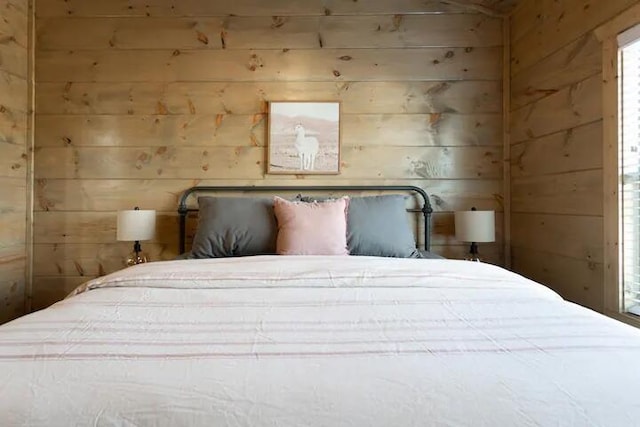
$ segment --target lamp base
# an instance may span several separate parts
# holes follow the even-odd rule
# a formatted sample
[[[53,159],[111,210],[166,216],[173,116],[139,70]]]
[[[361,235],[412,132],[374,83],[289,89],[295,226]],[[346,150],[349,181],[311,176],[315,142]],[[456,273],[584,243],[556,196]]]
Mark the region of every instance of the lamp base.
[[[148,262],[147,255],[143,252],[131,252],[127,258],[126,260],[126,264],[128,267],[131,266]]]
[[[465,260],[470,261],[477,262],[481,262],[481,259],[479,258],[478,247],[476,242],[472,242],[471,244],[469,253]]]
[[[131,252],[126,260],[127,267],[139,264],[148,262],[147,256],[141,249],[140,241],[136,241],[134,244],[133,252]]]

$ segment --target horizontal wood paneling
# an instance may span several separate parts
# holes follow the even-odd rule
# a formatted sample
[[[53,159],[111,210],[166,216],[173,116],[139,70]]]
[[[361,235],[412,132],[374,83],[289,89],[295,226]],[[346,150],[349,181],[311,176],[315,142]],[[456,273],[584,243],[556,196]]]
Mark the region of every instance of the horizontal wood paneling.
[[[501,20],[480,15],[461,14],[457,15],[414,15],[287,17],[280,16],[258,17],[234,16],[214,18],[56,18],[40,20],[38,24],[38,49],[45,50],[88,49],[281,49],[350,48],[391,48],[436,46],[459,47],[484,47],[501,45]],[[81,32],[84,37],[76,37]]]
[[[597,74],[601,71],[601,65],[602,47],[600,43],[592,33],[588,33],[514,76],[511,83],[512,89],[512,108],[519,108],[556,92],[572,84]]]
[[[602,217],[570,215],[514,213],[512,217],[514,226],[512,232],[514,242],[518,242],[517,246],[561,255],[567,257],[602,263],[603,259],[602,228]]]
[[[500,146],[502,136],[500,132],[502,124],[502,117],[497,114],[479,114],[469,115],[433,113],[426,115],[405,114],[399,115],[343,115],[342,126],[342,134],[345,141],[357,141],[360,146],[374,145],[429,146]]]
[[[84,279],[120,268],[129,248],[115,241],[115,211],[137,205],[159,211],[157,241],[143,243],[157,260],[174,257],[177,243],[176,199],[183,190],[196,184],[241,185],[312,185],[413,184],[426,188],[438,213],[434,219],[434,250],[462,258],[467,248],[453,237],[453,210],[474,207],[497,210],[497,242],[486,246],[489,261],[502,263],[502,20],[441,1],[405,0],[368,0],[364,2],[329,0],[303,2],[246,0],[206,2],[200,0],[139,2],[135,0],[100,2],[44,0],[38,2],[37,38],[35,248],[34,305],[40,307],[59,298]],[[341,102],[341,174],[336,176],[266,176],[266,113],[269,100],[337,100]]]
[[[24,314],[25,294],[25,256],[20,257],[8,262],[0,258],[0,270],[2,274],[0,278],[0,319],[4,322],[14,319]]]
[[[4,109],[10,109],[16,113],[26,113],[27,109],[27,100],[28,96],[27,89],[27,82],[24,77],[20,77],[0,70],[0,97]]]
[[[537,10],[537,2],[533,1],[523,0],[517,6],[509,17],[509,36],[511,45],[533,31],[542,21],[544,16],[544,12]]]
[[[203,146],[266,146],[266,114],[243,115],[231,114],[217,115],[137,115],[133,116],[97,115],[39,115],[36,124],[36,131],[44,132],[40,140],[40,147],[89,146],[161,146],[172,140],[176,145]],[[433,113],[429,114],[343,114],[342,119],[342,135],[345,141],[357,141],[361,146],[380,145],[417,146],[481,146],[500,145],[501,116],[497,114],[476,114],[466,115]]]
[[[20,145],[10,144],[1,144],[0,149],[2,154],[0,157],[0,178],[26,178],[27,157],[28,159],[26,147]]]
[[[500,48],[440,48],[386,49],[383,56],[378,51],[369,49],[322,49],[296,50],[224,50],[220,51],[184,50],[135,50],[39,51],[36,69],[39,82],[68,82],[71,75],[74,82],[163,82],[186,81],[301,81],[305,82],[322,81],[417,81],[450,80],[500,80],[502,68]]]
[[[4,252],[8,251],[13,252],[19,252],[24,253],[26,240],[26,220],[25,209],[24,205],[19,209],[14,209],[14,211],[10,213],[3,213],[0,217],[0,249]]]
[[[35,311],[45,308],[63,299],[78,286],[94,277],[84,276],[78,276],[77,275],[64,277],[54,276],[53,277],[45,276],[38,276],[34,277],[32,288],[33,296],[32,303],[32,310]]]
[[[529,212],[602,216],[603,208],[603,178],[601,169],[593,170],[517,178],[512,180],[512,197],[511,206],[513,212]]]
[[[38,0],[38,17],[61,17],[72,16],[89,17],[104,16],[108,17],[141,16],[165,16],[172,17],[191,16],[195,17],[206,16],[309,16],[338,15],[396,14],[450,13],[471,12],[468,8],[448,4],[438,0],[371,0],[358,2],[339,0],[308,0],[297,2],[286,0],[271,0],[267,2],[258,2],[254,0],[220,0],[212,1],[190,0],[154,0],[153,2],[140,0],[115,0],[95,2],[89,2],[85,0]]]
[[[28,44],[28,0],[7,0],[0,3],[2,18],[0,22],[0,324],[22,315],[25,307],[26,260],[27,174],[28,156],[27,137],[27,115],[30,108],[28,90]]]
[[[316,34],[314,47],[321,43],[324,48],[353,48],[423,47],[430,46],[461,47],[468,48],[494,46],[502,46],[502,20],[480,15],[444,15],[423,15],[417,16],[395,15],[391,16],[329,17],[320,18],[319,30]],[[242,47],[257,48],[255,40],[262,37],[265,31],[259,27],[243,28],[242,24],[235,28],[232,21],[227,21],[230,25],[225,28],[231,38],[229,47],[234,48],[233,30],[236,30],[235,39]]]
[[[146,179],[161,178],[204,179],[259,179],[264,175],[266,151],[260,147],[188,147],[163,146],[159,147],[120,148],[116,147],[42,147],[37,149],[35,166],[36,178],[73,178],[96,179],[131,178]],[[341,150],[341,177],[348,179],[353,178],[402,179],[429,178],[470,179],[475,178],[496,179],[502,175],[501,149],[496,147],[365,147],[344,145]]]
[[[551,134],[547,136],[522,142],[511,147],[511,174],[514,179],[524,176],[536,176],[545,174],[602,168],[602,148],[600,144],[602,136],[602,121],[600,120],[589,124]]]
[[[602,101],[601,78],[599,73],[585,80],[576,83],[527,106],[512,111],[511,118],[511,134],[513,143],[526,140],[536,138],[596,121],[602,118]]]
[[[9,144],[21,146],[25,146],[27,137],[27,114],[20,111],[15,111],[5,108],[4,111],[0,108],[0,144]]]
[[[20,0],[4,0],[2,4],[2,20],[0,20],[0,35],[4,42],[14,44],[21,47],[26,52],[28,45],[28,6],[27,2]]]
[[[602,47],[593,34],[594,28],[638,1],[632,0],[609,1],[581,0],[526,0],[511,17],[510,30],[512,36],[511,63],[512,88],[511,95],[512,108],[510,129],[512,138],[511,157],[511,181],[514,215],[512,225],[514,268],[554,288],[572,300],[597,310],[602,310],[604,293],[602,264],[604,195],[602,176],[603,159],[602,150]]]
[[[16,213],[24,215],[26,209],[27,185],[25,177],[18,177],[16,178],[3,178],[0,187],[0,215],[10,214],[14,214]]]
[[[610,1],[594,0],[526,0],[535,6],[527,20],[536,22],[535,29],[513,43],[512,48],[512,74],[518,74],[523,70],[534,65],[547,56],[591,31],[596,27],[631,6],[637,3],[637,0],[614,0]]]
[[[164,211],[176,211],[178,199],[183,190],[195,185],[234,185],[234,181],[186,180],[157,179],[145,180],[107,180],[41,179],[36,182],[35,190],[36,202],[35,211],[113,211],[131,208],[136,205],[142,208]],[[470,209],[473,205],[479,209],[490,209],[502,212],[501,180],[442,180],[424,179],[405,182],[406,184],[419,186],[427,191],[435,211],[451,211]],[[323,179],[317,178],[297,179],[283,176],[273,184],[284,185],[357,185],[360,181],[332,177]],[[265,185],[265,180],[245,181],[245,185]],[[393,181],[376,180],[375,183],[381,185],[391,184]]]
[[[601,278],[603,274],[603,264],[598,262],[577,259],[563,256],[556,253],[544,252],[527,248],[513,247],[513,264],[515,269],[525,276],[539,282],[544,283],[557,292],[565,299],[602,311],[603,309],[601,292],[602,288]]]
[[[80,276],[89,278],[105,274],[122,269],[125,265],[126,256],[132,251],[132,245],[128,242],[119,242],[117,243],[93,244],[37,244],[34,248],[34,257],[35,267],[41,275],[50,276]],[[175,248],[168,249],[166,244],[143,242],[142,247],[143,251],[154,261],[175,259]]]
[[[435,82],[274,82],[248,83],[220,82],[142,83],[37,83],[36,107],[38,115],[47,114],[83,115],[104,114],[142,115],[159,114],[258,114],[267,112],[267,102],[271,100],[317,100],[338,99],[342,101],[342,112],[347,114],[386,113],[442,113],[447,112],[470,113],[497,113],[501,111],[501,83],[490,81],[441,81]]]
[[[7,40],[0,40],[0,64],[2,64],[2,70],[6,73],[22,78],[26,78],[28,66],[28,61],[26,53],[26,48],[16,43],[9,37]]]

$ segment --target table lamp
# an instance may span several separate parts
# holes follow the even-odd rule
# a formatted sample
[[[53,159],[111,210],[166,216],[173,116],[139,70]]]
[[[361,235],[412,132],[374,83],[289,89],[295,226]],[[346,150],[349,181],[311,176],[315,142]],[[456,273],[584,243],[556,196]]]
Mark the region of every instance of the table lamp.
[[[456,239],[463,242],[471,242],[469,257],[466,260],[476,261],[480,261],[477,242],[495,242],[495,211],[479,211],[474,208],[469,211],[461,211],[455,212],[455,231]]]
[[[117,217],[117,241],[134,241],[133,251],[129,256],[126,261],[127,266],[148,262],[147,256],[142,252],[141,248],[140,241],[149,240],[155,236],[156,210],[141,210],[137,207],[133,210],[127,210],[119,211]]]

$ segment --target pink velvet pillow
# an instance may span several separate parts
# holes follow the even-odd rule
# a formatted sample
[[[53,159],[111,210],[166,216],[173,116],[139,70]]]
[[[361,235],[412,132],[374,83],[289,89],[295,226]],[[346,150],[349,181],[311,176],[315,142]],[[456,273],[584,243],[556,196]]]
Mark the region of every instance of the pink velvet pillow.
[[[332,201],[308,203],[304,202],[292,202],[275,196],[274,201],[274,209],[278,225],[278,231],[276,247],[276,253],[283,255],[348,255],[346,235],[346,212],[349,201],[346,197]]]

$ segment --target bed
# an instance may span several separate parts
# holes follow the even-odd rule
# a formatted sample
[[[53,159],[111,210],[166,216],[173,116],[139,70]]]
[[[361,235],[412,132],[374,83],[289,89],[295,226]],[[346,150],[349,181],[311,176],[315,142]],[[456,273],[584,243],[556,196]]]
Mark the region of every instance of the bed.
[[[139,265],[87,282],[59,303],[0,327],[0,425],[57,426],[83,425],[112,426],[547,426],[634,426],[640,418],[640,404],[633,390],[640,381],[640,331],[566,301],[546,287],[491,264],[452,260],[371,256],[297,255],[257,255],[253,256],[179,260]]]

